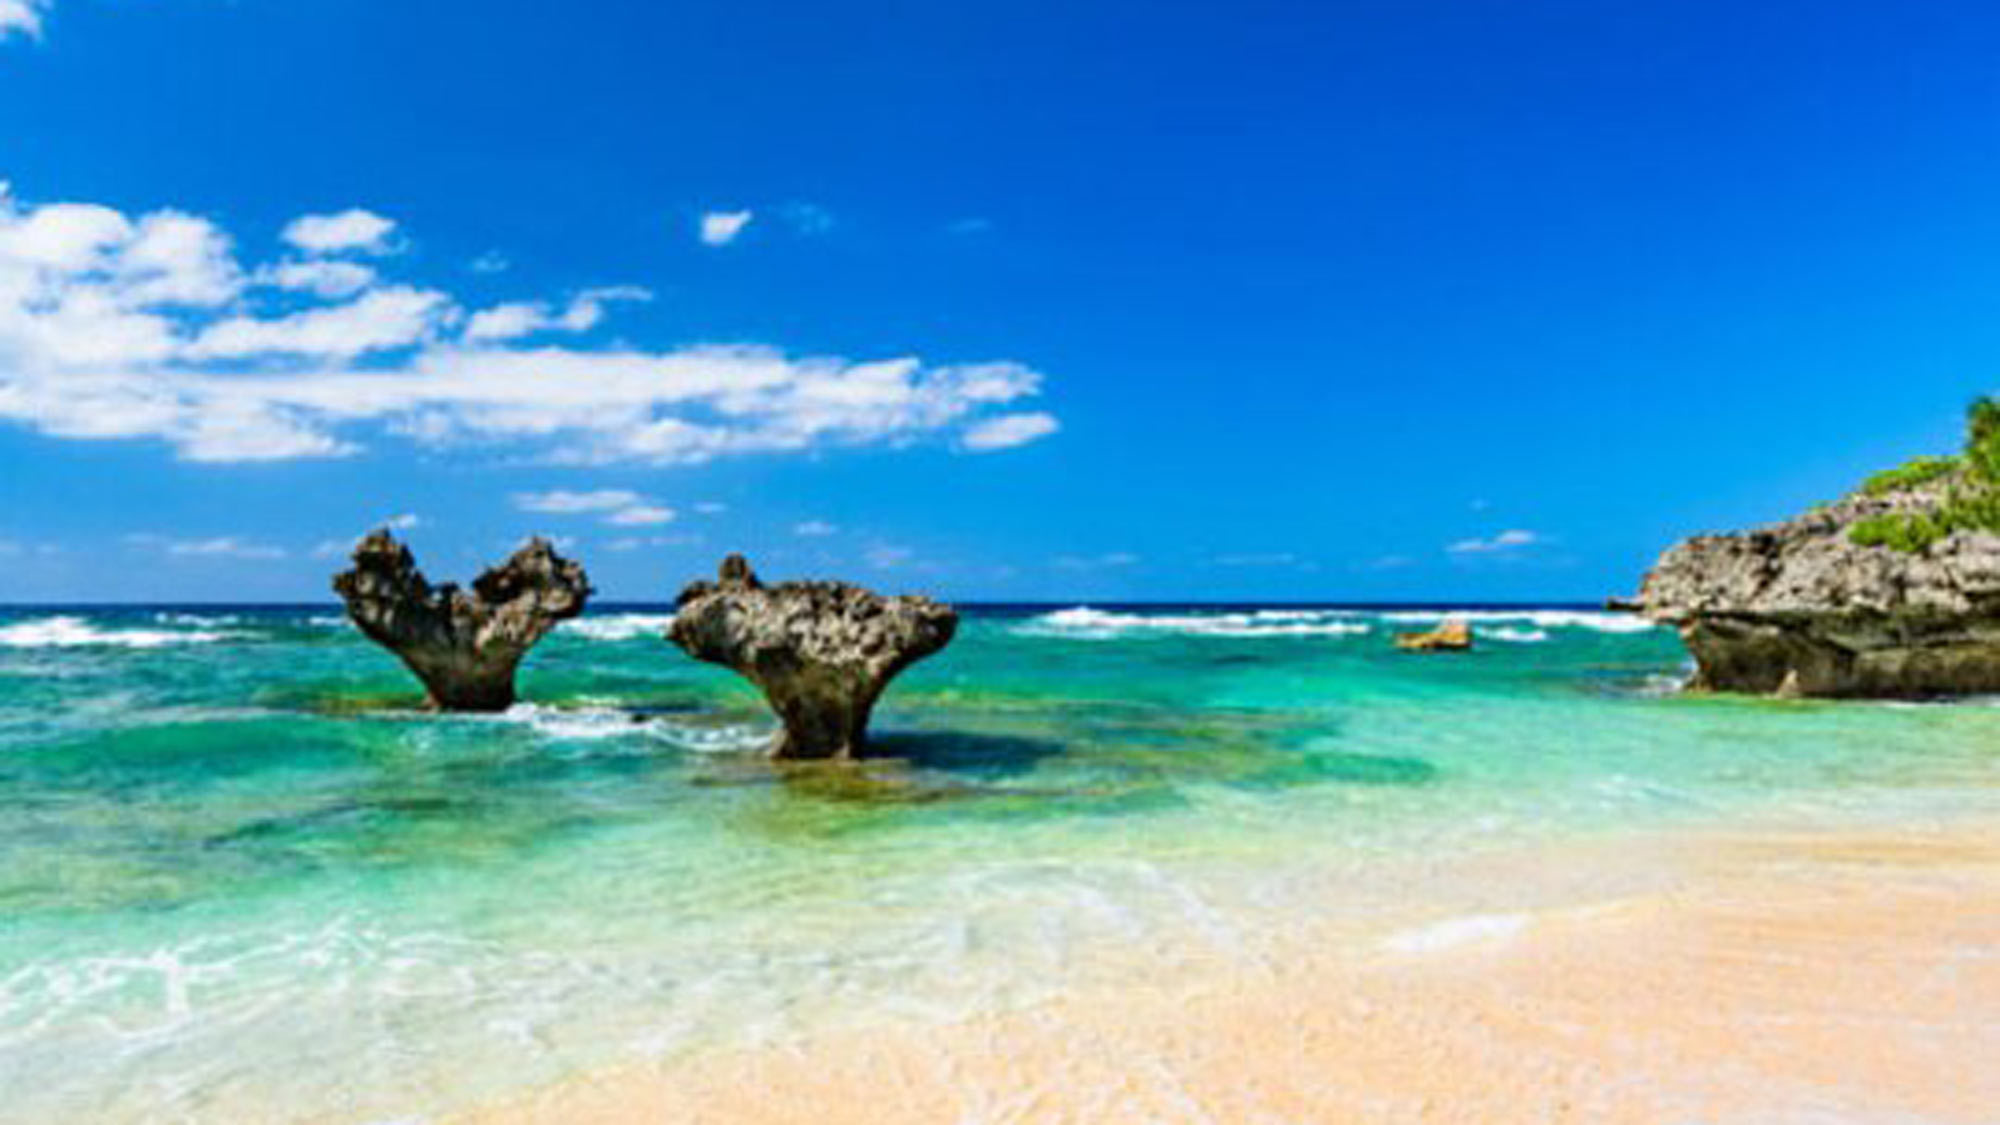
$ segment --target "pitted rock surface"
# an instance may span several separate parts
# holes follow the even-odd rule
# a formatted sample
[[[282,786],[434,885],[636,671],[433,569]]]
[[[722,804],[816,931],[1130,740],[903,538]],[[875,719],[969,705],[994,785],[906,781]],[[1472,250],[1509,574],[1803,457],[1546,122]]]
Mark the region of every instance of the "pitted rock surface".
[[[763,585],[740,555],[724,559],[718,582],[695,581],[682,591],[667,637],[694,658],[734,669],[761,689],[783,725],[771,754],[792,759],[853,758],[865,751],[867,726],[874,707],[889,682],[907,666],[944,648],[955,635],[958,614],[950,607],[918,595],[886,597],[851,584],[821,581]]]
[[[1883,495],[1856,495],[1780,523],[1741,533],[1692,537],[1671,548],[1646,577],[1637,602],[1648,618],[1678,627],[1697,663],[1692,689],[1820,697],[1916,698],[2000,692],[2000,538],[1984,532],[1959,531],[1916,553],[1855,544],[1848,535],[1853,523],[1882,513],[1928,510],[1937,504],[1936,489],[1914,489]]]
[[[562,558],[546,540],[532,539],[505,562],[482,573],[468,592],[452,584],[431,587],[407,548],[386,530],[377,530],[355,546],[351,568],[333,578],[333,587],[346,603],[348,614],[363,634],[397,655],[425,686],[431,707],[451,711],[501,711],[515,703],[515,673],[526,652],[561,621],[581,614],[592,591],[582,565]]]

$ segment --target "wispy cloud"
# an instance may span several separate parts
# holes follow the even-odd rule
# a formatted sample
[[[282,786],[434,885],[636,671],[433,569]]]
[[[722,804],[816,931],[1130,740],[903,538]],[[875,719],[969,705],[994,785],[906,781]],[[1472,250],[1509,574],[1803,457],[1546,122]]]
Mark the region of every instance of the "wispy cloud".
[[[0,185],[0,415],[54,437],[89,440],[151,438],[168,442],[186,461],[271,461],[358,454],[370,440],[390,436],[431,450],[493,449],[564,464],[692,464],[722,457],[955,438],[968,451],[991,451],[1025,444],[1060,428],[1050,413],[1018,411],[1017,404],[1041,393],[1042,375],[1012,362],[929,366],[913,356],[870,361],[791,355],[761,344],[711,345],[652,352],[625,344],[562,346],[528,338],[537,332],[582,331],[609,315],[610,302],[639,299],[638,289],[597,289],[558,305],[529,301],[471,313],[449,292],[374,276],[379,265],[326,256],[392,248],[397,227],[386,218],[359,210],[303,218],[286,227],[289,243],[306,256],[259,267],[241,263],[229,233],[207,219],[167,209],[137,216],[85,202],[26,206]],[[289,295],[270,312],[272,293]]]
[[[269,320],[244,314],[214,323],[180,350],[187,360],[231,360],[260,357],[309,355],[348,361],[367,354],[402,349],[439,338],[449,319],[450,303],[443,293],[400,286],[373,290],[344,305],[307,310]]]
[[[650,526],[668,523],[676,518],[676,512],[670,508],[647,504],[637,504],[611,512],[603,521],[614,526]]]
[[[463,333],[464,340],[477,343],[509,341],[544,332],[583,333],[595,327],[605,318],[607,304],[616,301],[650,302],[653,293],[640,287],[620,286],[584,290],[560,309],[540,301],[501,304],[473,314]]]
[[[680,535],[627,536],[611,540],[604,545],[606,550],[623,553],[646,549],[698,545],[704,541],[700,534],[682,534]]]
[[[1514,529],[1502,531],[1489,538],[1469,538],[1450,543],[1444,550],[1455,555],[1478,555],[1504,553],[1518,551],[1544,542],[1543,537],[1533,531]]]
[[[817,520],[809,520],[795,524],[792,530],[795,535],[802,537],[824,537],[834,535],[839,531],[838,527],[828,522]]]
[[[50,4],[50,0],[0,0],[0,43],[17,34],[30,38],[37,38],[41,35],[43,16]]]
[[[1136,565],[1141,561],[1139,556],[1130,552],[1119,551],[1090,556],[1065,555],[1056,557],[1050,564],[1059,569],[1074,571],[1085,571],[1126,568]]]
[[[867,549],[863,556],[865,562],[871,567],[877,569],[893,569],[909,564],[915,557],[915,552],[907,547],[889,544],[877,544]]]
[[[249,560],[272,560],[285,558],[288,554],[283,548],[259,543],[235,536],[226,536],[192,539],[178,539],[151,533],[137,533],[126,536],[126,542],[135,547],[156,551],[172,557],[193,558],[223,558]]]
[[[379,275],[373,266],[346,260],[318,258],[300,261],[287,261],[267,267],[258,274],[259,279],[274,288],[306,292],[317,297],[329,299],[351,297],[374,285]]]
[[[515,493],[511,500],[517,509],[528,512],[569,515],[608,512],[642,503],[641,498],[636,492],[625,490],[572,491],[559,489],[545,492]]]
[[[556,490],[545,492],[516,493],[511,498],[515,507],[521,511],[565,516],[596,515],[606,525],[624,527],[652,526],[672,522],[676,517],[676,512],[630,490],[606,489],[589,491]]]
[[[717,247],[728,245],[738,238],[754,217],[754,213],[748,209],[739,211],[720,211],[704,213],[699,221],[698,232],[701,241],[708,246]]]
[[[1035,412],[1004,415],[973,424],[965,432],[960,443],[965,450],[976,452],[990,452],[1021,446],[1057,432],[1060,426],[1056,418],[1048,413]]]
[[[489,251],[468,262],[468,267],[472,272],[482,274],[495,274],[504,272],[511,268],[512,263],[506,256],[496,251]]]
[[[1212,561],[1216,566],[1253,568],[1294,567],[1301,565],[1304,560],[1297,554],[1290,552],[1266,552],[1262,553],[1247,553],[1227,554],[1215,557]]]
[[[393,220],[366,210],[356,208],[333,214],[307,215],[294,220],[281,232],[283,240],[304,253],[317,255],[348,253],[381,254],[395,251],[393,237],[397,224]]]

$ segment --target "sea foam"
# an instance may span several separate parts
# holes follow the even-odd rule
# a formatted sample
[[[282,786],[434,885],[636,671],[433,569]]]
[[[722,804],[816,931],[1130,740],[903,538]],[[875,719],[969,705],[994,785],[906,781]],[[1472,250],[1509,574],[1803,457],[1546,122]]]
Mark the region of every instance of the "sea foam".
[[[57,616],[25,621],[0,628],[0,646],[20,648],[69,647],[101,646],[105,647],[154,648],[185,644],[211,643],[241,638],[242,633],[208,629],[185,630],[131,629],[104,629],[75,616]]]
[[[1109,639],[1137,634],[1176,634],[1239,638],[1354,635],[1371,632],[1371,625],[1354,620],[1347,611],[1295,610],[1262,610],[1251,612],[1146,615],[1105,611],[1087,607],[1074,607],[1036,617],[1015,630],[1026,635],[1059,636],[1077,639]]]
[[[624,641],[644,637],[660,637],[674,619],[672,615],[628,613],[578,618],[564,623],[560,628],[565,632],[598,641]]]
[[[1657,628],[1655,624],[1635,614],[1607,611],[1569,610],[1476,610],[1426,609],[1386,612],[1381,615],[1385,621],[1412,623],[1433,623],[1448,619],[1462,620],[1474,625],[1489,624],[1529,625],[1539,629],[1564,628],[1580,628],[1614,634],[1641,633]]]

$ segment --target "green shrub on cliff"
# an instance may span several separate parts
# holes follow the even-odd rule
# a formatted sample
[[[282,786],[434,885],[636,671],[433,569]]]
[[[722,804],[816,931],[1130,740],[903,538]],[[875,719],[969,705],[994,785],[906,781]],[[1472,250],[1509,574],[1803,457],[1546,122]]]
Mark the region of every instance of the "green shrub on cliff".
[[[1973,470],[1988,483],[2000,483],[2000,402],[1989,396],[1981,396],[1969,406],[1967,414],[1967,438],[1965,456]]]
[[[1916,458],[1901,466],[1876,473],[1864,482],[1862,491],[1870,495],[1881,495],[1905,490],[1929,483],[1958,471],[1964,462],[1957,456],[1941,457],[1925,456]]]
[[[1848,530],[1850,541],[1860,546],[1884,546],[1900,551],[1912,553],[1920,551],[1945,538],[1951,532],[1930,514],[1883,514],[1856,521]]]
[[[1920,457],[1902,466],[1875,474],[1863,484],[1861,492],[1877,497],[1943,481],[1942,497],[1931,510],[1880,514],[1857,521],[1848,530],[1850,541],[1860,546],[1880,546],[1911,553],[1922,551],[1959,530],[2000,532],[2000,400],[1983,395],[1968,406],[1965,449],[1961,457]]]

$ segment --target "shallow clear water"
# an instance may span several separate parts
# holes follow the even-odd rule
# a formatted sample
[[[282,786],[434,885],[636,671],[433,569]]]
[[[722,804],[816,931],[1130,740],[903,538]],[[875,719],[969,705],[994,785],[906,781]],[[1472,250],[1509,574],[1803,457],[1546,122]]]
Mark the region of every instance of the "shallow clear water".
[[[502,717],[432,718],[399,666],[322,609],[0,611],[0,1087],[4,1120],[407,1120],[623,1058],[785,1038],[844,1022],[939,1017],[1030,1001],[1088,977],[1204,954],[1252,958],[1285,928],[1350,923],[1358,934],[1447,911],[1530,908],[1547,887],[1456,885],[1449,875],[1493,850],[1755,819],[1909,821],[1989,813],[2000,806],[2000,708],[1766,703],[1669,695],[1686,659],[1675,637],[1627,618],[1572,610],[1473,614],[1481,647],[1464,657],[1395,654],[1388,634],[1436,620],[1428,610],[972,610],[953,647],[900,679],[877,718],[879,760],[861,768],[773,768],[754,754],[770,727],[755,694],[728,673],[692,664],[659,639],[666,611],[607,611],[567,625],[535,651],[522,677],[527,704]]]

